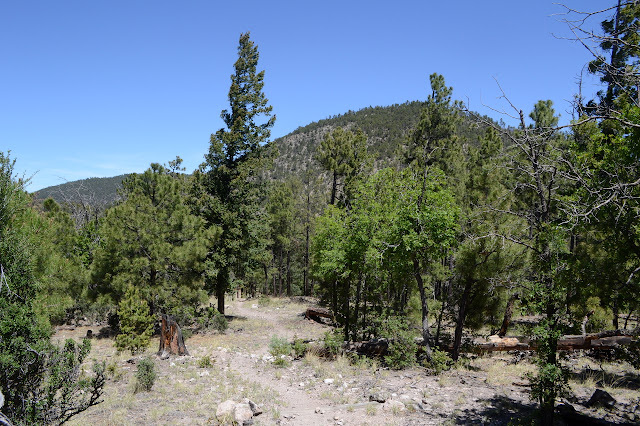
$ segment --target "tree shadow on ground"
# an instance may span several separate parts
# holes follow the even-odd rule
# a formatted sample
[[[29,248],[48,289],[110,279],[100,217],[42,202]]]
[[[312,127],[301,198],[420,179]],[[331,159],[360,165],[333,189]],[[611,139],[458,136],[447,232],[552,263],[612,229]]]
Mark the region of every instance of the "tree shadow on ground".
[[[618,372],[610,372],[592,369],[587,367],[579,371],[572,373],[572,379],[580,383],[593,382],[599,387],[608,386],[616,388],[624,388],[630,390],[640,390],[640,375],[622,370]]]
[[[460,412],[454,413],[453,420],[454,424],[461,425],[494,425],[498,426],[517,425],[529,425],[536,424],[537,417],[536,404],[528,404],[510,399],[504,396],[497,396],[492,398],[482,400],[478,401],[483,403],[484,407],[480,409],[466,410]]]

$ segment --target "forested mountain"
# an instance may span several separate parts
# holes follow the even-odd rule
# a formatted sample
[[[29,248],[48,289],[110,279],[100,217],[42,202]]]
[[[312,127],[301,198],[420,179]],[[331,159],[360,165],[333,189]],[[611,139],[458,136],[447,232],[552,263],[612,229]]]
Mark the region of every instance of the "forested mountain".
[[[277,149],[272,168],[266,172],[272,180],[280,180],[291,175],[300,176],[309,169],[314,177],[321,173],[320,165],[314,158],[317,149],[325,134],[338,127],[349,129],[361,129],[367,137],[368,150],[373,157],[378,168],[395,165],[402,161],[400,155],[410,133],[419,121],[424,102],[418,101],[411,101],[406,103],[387,106],[368,107],[357,111],[351,111],[314,122],[298,128],[289,134],[273,141],[272,145]],[[45,188],[34,193],[36,199],[42,201],[50,197],[59,203],[72,202],[88,202],[93,205],[102,206],[112,204],[118,197],[118,191],[121,187],[122,182],[128,174],[105,178],[90,178],[66,183]],[[466,117],[457,124],[456,133],[468,142],[475,145],[483,132],[477,122]]]
[[[89,178],[70,182],[45,188],[35,192],[34,193],[35,198],[42,201],[52,197],[57,203],[88,203],[94,206],[104,206],[109,205],[116,201],[118,197],[118,191],[121,187],[122,182],[128,175],[125,174],[117,176],[104,178]]]

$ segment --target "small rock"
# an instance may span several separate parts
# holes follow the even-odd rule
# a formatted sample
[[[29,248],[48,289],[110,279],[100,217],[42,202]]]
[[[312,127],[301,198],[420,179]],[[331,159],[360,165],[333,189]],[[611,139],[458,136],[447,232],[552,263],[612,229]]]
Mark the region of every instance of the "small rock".
[[[304,387],[305,385],[305,383],[304,382],[300,382],[299,385],[299,387]]]
[[[402,412],[406,410],[405,404],[397,400],[389,400],[384,403],[382,407],[384,411],[398,412]]]
[[[316,407],[315,409],[315,413],[318,414],[323,414],[323,412],[321,408],[320,407]]]
[[[369,401],[371,401],[381,403],[385,403],[386,399],[382,395],[378,394],[372,394],[370,395],[369,396]]]
[[[263,412],[256,403],[255,403],[247,398],[245,398],[244,397],[243,402],[248,404],[252,411],[254,416],[257,416],[263,413]]]
[[[324,383],[327,384],[332,384],[334,381],[334,379],[330,378],[326,378],[328,379],[324,379]]]
[[[258,305],[256,304],[252,304],[251,307],[253,309],[257,309],[258,307]]]
[[[334,420],[337,421],[339,420],[339,417],[338,416],[334,416]]]

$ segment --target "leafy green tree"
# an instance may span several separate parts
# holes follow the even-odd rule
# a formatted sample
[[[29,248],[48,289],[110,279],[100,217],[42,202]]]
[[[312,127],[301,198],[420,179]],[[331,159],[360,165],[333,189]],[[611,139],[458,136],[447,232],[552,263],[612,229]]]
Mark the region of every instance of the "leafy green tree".
[[[142,298],[139,289],[131,285],[127,289],[119,304],[117,313],[120,321],[120,333],[116,336],[115,345],[118,351],[130,350],[132,355],[144,351],[149,344],[154,326],[154,316],[150,313],[148,303]]]
[[[445,189],[442,175],[434,172],[425,183],[411,168],[399,173],[390,169],[383,169],[358,186],[350,209],[329,206],[317,221],[313,247],[314,272],[324,284],[325,291],[334,296],[333,307],[338,319],[345,328],[345,338],[355,337],[356,332],[368,328],[374,317],[395,311],[403,313],[410,290],[416,291],[410,283],[415,277],[413,273],[416,261],[427,265],[455,241],[458,213],[451,193]],[[427,290],[418,286],[423,306],[427,304]],[[368,312],[367,304],[379,307],[377,313]],[[396,296],[405,301],[405,305],[394,302]],[[422,326],[428,328],[428,320],[423,319]],[[429,314],[423,310],[421,315]]]
[[[208,249],[216,240],[216,227],[206,228],[204,220],[192,213],[188,203],[188,183],[185,175],[173,176],[164,166],[153,164],[145,173],[130,175],[123,183],[123,201],[108,211],[101,227],[103,246],[97,252],[93,267],[93,281],[96,285],[96,291],[117,303],[121,300],[129,285],[137,287],[154,314],[160,312],[181,316],[185,309],[194,309],[206,299],[203,276]]]
[[[81,378],[79,368],[90,349],[90,344],[87,340],[79,349],[74,342],[67,342],[63,348],[56,347],[49,342],[51,331],[47,318],[37,314],[35,305],[41,288],[35,275],[33,236],[29,233],[38,231],[30,222],[34,214],[28,206],[29,198],[23,187],[25,181],[14,176],[15,160],[11,160],[8,155],[0,152],[0,382],[5,399],[4,413],[16,423],[37,424],[64,422],[74,415],[98,403],[104,383],[103,367],[95,366],[95,375],[91,378]]]
[[[267,251],[267,228],[262,224],[267,223],[261,203],[263,199],[258,171],[265,156],[265,144],[270,136],[270,129],[276,120],[263,92],[264,81],[264,71],[257,72],[259,54],[258,49],[250,39],[250,33],[244,33],[239,37],[238,58],[234,65],[235,71],[231,76],[231,85],[228,96],[231,109],[222,111],[221,115],[226,127],[211,135],[209,151],[205,156],[205,160],[196,175],[203,190],[199,198],[199,204],[208,223],[221,229],[220,240],[209,250],[207,280],[210,289],[215,290],[219,312],[224,313],[224,295],[234,279],[241,279],[252,269],[259,268],[261,263],[260,257]]]

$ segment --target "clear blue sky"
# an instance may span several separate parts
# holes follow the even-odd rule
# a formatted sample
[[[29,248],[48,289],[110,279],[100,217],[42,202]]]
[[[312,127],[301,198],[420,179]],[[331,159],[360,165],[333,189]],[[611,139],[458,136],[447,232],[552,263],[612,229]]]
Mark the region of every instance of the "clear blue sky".
[[[0,3],[0,152],[10,150],[20,174],[33,175],[30,191],[82,178],[111,176],[145,170],[151,162],[165,163],[179,155],[190,172],[200,164],[208,147],[209,135],[223,126],[219,113],[228,106],[227,94],[240,32],[249,31],[260,52],[259,68],[266,71],[264,90],[278,118],[271,137],[279,137],[309,123],[353,109],[427,99],[430,73],[439,72],[454,89],[454,98],[462,100],[475,110],[500,118],[482,104],[501,109],[509,108],[501,99],[496,79],[514,104],[528,113],[538,99],[552,99],[565,124],[571,118],[569,101],[577,90],[576,80],[590,56],[576,43],[554,37],[569,35],[556,14],[564,10],[548,0],[369,1],[224,1],[65,1],[6,0]],[[613,0],[566,0],[566,4],[585,10],[598,10],[613,4]]]

